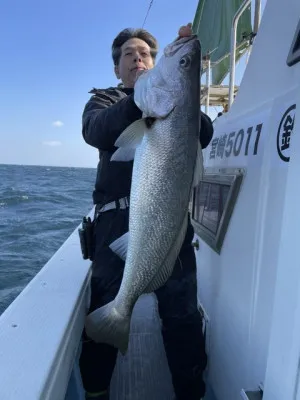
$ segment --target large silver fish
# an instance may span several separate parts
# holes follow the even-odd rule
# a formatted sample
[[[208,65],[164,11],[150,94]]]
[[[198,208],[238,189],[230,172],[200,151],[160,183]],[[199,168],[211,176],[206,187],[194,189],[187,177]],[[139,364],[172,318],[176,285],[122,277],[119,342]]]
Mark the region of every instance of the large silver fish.
[[[136,121],[123,132],[116,142],[118,148],[111,160],[122,161],[131,159],[135,151],[130,201],[129,232],[110,245],[111,249],[126,261],[123,278],[118,294],[113,301],[89,314],[86,320],[86,332],[94,341],[106,343],[118,348],[122,354],[126,353],[128,347],[131,317],[134,305],[141,294],[152,292],[164,284],[172,272],[186,233],[188,216],[188,209],[193,187],[199,183],[203,170],[202,150],[199,139],[200,123],[200,67],[201,57],[200,44],[196,36],[178,39],[166,47],[163,55],[156,66],[139,77],[135,87],[134,101],[143,112],[143,119]]]

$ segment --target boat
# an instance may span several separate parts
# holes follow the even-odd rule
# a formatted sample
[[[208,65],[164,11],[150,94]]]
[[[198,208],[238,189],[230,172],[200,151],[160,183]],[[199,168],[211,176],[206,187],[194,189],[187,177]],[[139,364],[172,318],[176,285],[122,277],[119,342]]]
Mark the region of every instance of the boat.
[[[215,122],[215,133],[210,145],[204,150],[205,172],[199,186],[195,188],[191,205],[192,220],[195,230],[194,246],[197,260],[199,312],[202,316],[209,362],[205,376],[208,390],[204,400],[299,400],[300,320],[300,269],[298,265],[299,209],[299,162],[297,158],[300,124],[299,108],[300,98],[300,0],[268,0],[260,20],[260,1],[226,0],[200,0],[195,15],[193,28],[200,37],[203,51],[203,65],[201,103],[208,113],[211,106],[227,104],[227,109]],[[89,305],[91,268],[90,261],[83,259],[80,248],[78,227],[0,317],[0,400],[83,400],[84,396],[78,364],[84,320]],[[173,390],[160,335],[160,323],[157,313],[155,296],[142,295],[135,307],[129,354],[125,357],[119,356],[111,386],[111,399],[172,400]],[[216,38],[211,45],[203,35],[203,25],[205,20],[215,27],[208,16],[225,20],[218,39],[223,38],[223,27],[227,38],[221,49]],[[235,68],[237,60],[246,52],[250,53],[240,86],[235,85]],[[227,70],[230,78],[228,85],[221,85]],[[250,5],[255,19],[251,23]],[[243,18],[241,28],[238,19]]]

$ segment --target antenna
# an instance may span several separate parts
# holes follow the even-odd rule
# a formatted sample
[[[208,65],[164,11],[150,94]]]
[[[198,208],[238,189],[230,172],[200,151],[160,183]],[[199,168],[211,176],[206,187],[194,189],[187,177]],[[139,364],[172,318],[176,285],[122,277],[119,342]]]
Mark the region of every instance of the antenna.
[[[145,17],[144,21],[142,25],[142,28],[144,28],[145,24],[149,14],[151,8],[154,0],[150,0],[150,3]]]

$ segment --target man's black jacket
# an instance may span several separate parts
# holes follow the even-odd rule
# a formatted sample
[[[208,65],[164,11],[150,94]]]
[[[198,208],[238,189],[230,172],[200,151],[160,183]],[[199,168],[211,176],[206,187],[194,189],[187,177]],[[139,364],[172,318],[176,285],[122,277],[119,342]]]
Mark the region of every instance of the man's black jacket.
[[[110,159],[115,150],[114,143],[122,132],[132,123],[136,120],[142,118],[142,112],[135,104],[133,98],[133,89],[117,88],[109,88],[104,90],[94,89],[90,92],[94,95],[89,100],[84,109],[82,119],[82,132],[85,142],[99,150],[99,159],[95,189],[93,193],[93,198],[94,204],[99,204],[103,205],[117,199],[130,195],[133,161],[127,162],[110,162]],[[203,149],[208,146],[213,134],[213,127],[210,118],[205,114],[201,112],[201,121],[200,142]]]

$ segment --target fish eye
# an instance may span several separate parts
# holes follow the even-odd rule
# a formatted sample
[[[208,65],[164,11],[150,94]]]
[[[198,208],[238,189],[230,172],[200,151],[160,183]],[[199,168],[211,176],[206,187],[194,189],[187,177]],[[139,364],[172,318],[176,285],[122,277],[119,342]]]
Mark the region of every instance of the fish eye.
[[[185,56],[181,58],[180,63],[179,63],[181,67],[185,68],[189,67],[190,63],[191,65],[191,60],[189,56]]]

